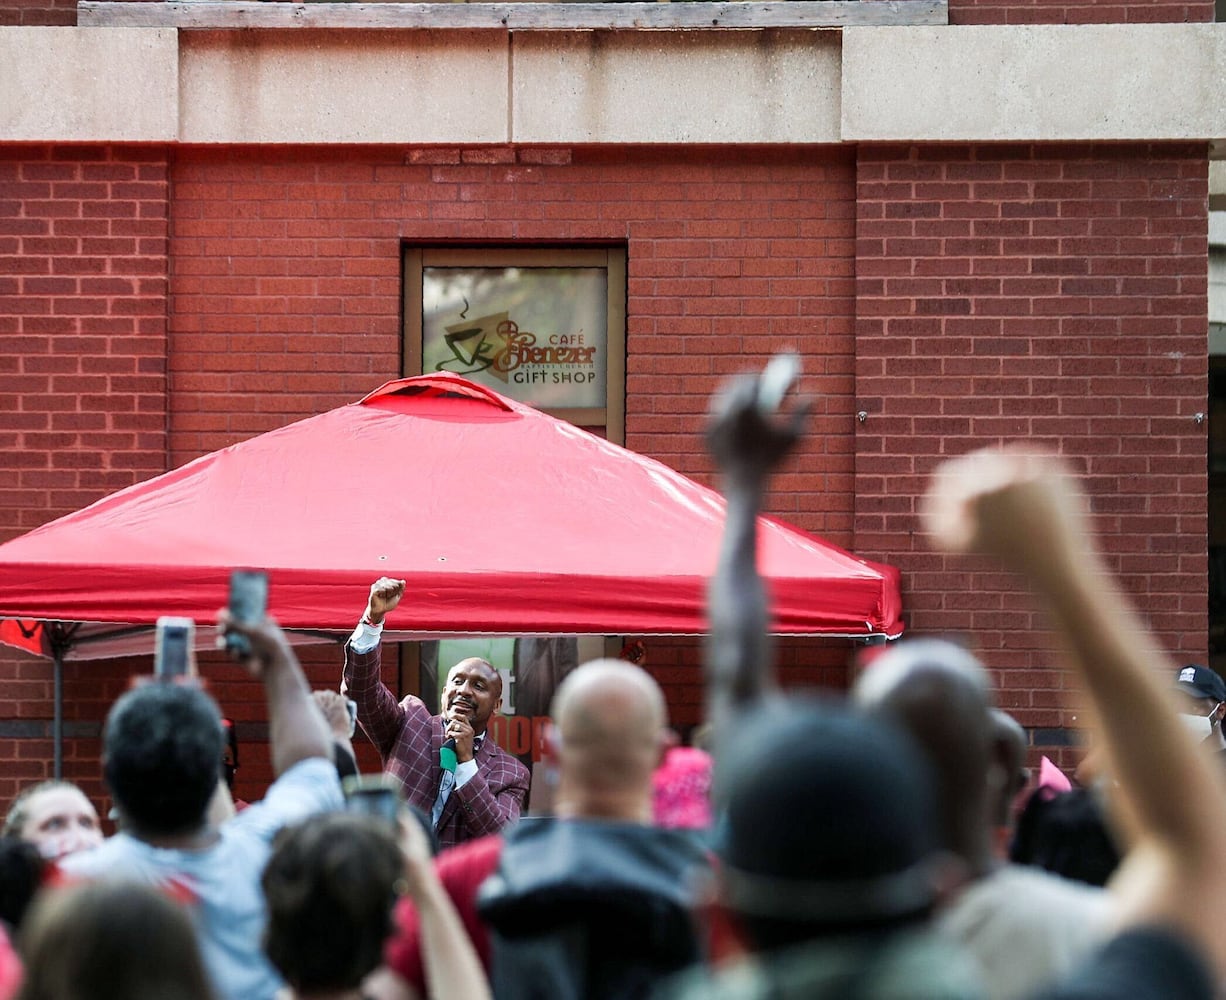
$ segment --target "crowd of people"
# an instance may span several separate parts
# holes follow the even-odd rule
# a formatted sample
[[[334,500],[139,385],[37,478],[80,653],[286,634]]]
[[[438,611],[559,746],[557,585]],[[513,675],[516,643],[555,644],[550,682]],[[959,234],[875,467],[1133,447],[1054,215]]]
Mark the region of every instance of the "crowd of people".
[[[779,689],[771,665],[768,594],[755,566],[757,513],[770,475],[802,434],[804,409],[764,406],[761,379],[743,376],[718,398],[708,435],[728,503],[724,542],[709,591],[704,747],[678,747],[659,684],[631,657],[582,663],[556,686],[537,782],[548,783],[549,813],[525,812],[530,772],[488,734],[503,680],[490,662],[468,658],[450,668],[436,714],[414,695],[399,700],[381,678],[383,623],[410,594],[403,580],[378,578],[346,648],[340,691],[313,692],[276,621],[245,622],[219,611],[220,632],[243,637],[241,661],[265,689],[274,780],[259,802],[235,803],[230,790],[239,750],[215,700],[192,680],[138,682],[113,705],[103,731],[102,769],[119,832],[104,839],[96,808],[69,782],[31,786],[12,803],[0,852],[0,1000],[465,1000],[881,998],[1089,1000],[1216,997],[1226,971],[1226,787],[1220,764],[1226,683],[1204,665],[1169,665],[1112,576],[1090,529],[1076,477],[1055,457],[1013,447],[972,453],[938,468],[923,504],[924,531],[939,552],[993,557],[1023,580],[1046,611],[1093,711],[1093,751],[1071,779],[1046,759],[1036,782],[1026,769],[1027,733],[995,705],[989,671],[964,640],[906,638],[858,665],[847,695]],[[385,765],[377,797],[355,772],[352,738],[370,739]]]

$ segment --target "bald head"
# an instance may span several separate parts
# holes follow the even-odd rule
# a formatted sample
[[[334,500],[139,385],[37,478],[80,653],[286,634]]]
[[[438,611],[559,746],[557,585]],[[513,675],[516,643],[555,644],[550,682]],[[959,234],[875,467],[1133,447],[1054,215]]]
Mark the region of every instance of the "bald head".
[[[664,742],[667,717],[663,693],[647,672],[622,660],[603,659],[587,662],[568,674],[556,690],[551,711],[558,737],[555,750],[559,766],[558,813],[635,819],[650,813],[651,774],[659,761]]]
[[[853,700],[869,714],[885,717],[905,729],[926,755],[936,774],[944,847],[962,856],[974,871],[983,871],[991,862],[989,809],[993,804],[989,776],[995,772],[995,723],[991,714],[989,681],[984,668],[972,654],[955,644],[939,640],[905,640],[873,661],[853,690]]]

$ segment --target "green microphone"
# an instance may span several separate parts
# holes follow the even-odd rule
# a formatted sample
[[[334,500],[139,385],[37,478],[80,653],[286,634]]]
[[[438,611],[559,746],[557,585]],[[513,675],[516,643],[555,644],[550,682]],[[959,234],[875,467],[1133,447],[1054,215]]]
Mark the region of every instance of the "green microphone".
[[[440,765],[443,770],[454,773],[457,767],[456,742],[454,738],[448,738],[440,748]]]

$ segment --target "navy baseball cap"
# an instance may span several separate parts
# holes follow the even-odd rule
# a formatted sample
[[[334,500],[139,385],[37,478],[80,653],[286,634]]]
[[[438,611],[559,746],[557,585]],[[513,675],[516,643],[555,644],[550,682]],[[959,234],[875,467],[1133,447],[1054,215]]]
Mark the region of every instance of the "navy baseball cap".
[[[716,836],[726,906],[748,916],[819,923],[847,923],[896,919],[926,912],[936,894],[930,866],[938,847],[934,783],[924,758],[904,734],[883,722],[867,719],[836,703],[796,698],[763,706],[739,720],[722,749],[716,770],[716,797],[727,807]]]
[[[1182,667],[1177,674],[1176,687],[1195,698],[1211,699],[1217,702],[1226,702],[1226,682],[1214,671],[1204,666],[1192,664]]]

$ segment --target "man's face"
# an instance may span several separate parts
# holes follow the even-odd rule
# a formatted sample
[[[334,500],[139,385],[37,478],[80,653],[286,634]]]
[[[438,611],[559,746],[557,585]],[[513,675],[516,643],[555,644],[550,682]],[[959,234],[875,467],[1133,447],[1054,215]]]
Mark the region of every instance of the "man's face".
[[[28,803],[28,817],[21,831],[21,838],[36,845],[44,857],[56,858],[100,844],[103,840],[96,809],[78,789],[67,787],[55,787],[36,793]]]
[[[499,702],[501,694],[501,678],[495,669],[483,660],[471,657],[458,663],[450,670],[442,696],[444,715],[449,718],[465,718],[477,734],[484,733],[488,719]]]

